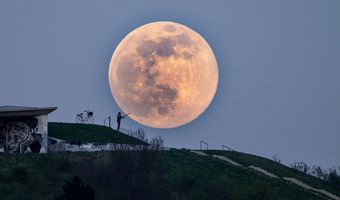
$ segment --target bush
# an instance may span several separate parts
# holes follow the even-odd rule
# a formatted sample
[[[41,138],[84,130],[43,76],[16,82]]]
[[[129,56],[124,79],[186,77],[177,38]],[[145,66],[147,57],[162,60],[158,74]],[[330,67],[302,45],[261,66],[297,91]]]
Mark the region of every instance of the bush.
[[[326,180],[328,179],[328,175],[327,171],[324,170],[319,166],[314,165],[312,168],[311,173],[311,175],[316,176],[318,178],[323,179],[321,180]]]
[[[337,173],[336,169],[331,169],[329,175],[328,173],[327,181],[328,181],[333,184],[340,187],[340,177]]]
[[[280,165],[281,162],[280,157],[279,159],[279,155],[278,157],[275,153],[272,158],[274,162],[279,163]]]
[[[162,150],[164,146],[164,140],[160,137],[162,136],[160,136],[152,138],[151,143],[150,141],[151,149],[154,150]]]
[[[66,180],[65,183],[65,185],[63,187],[64,194],[60,197],[57,199],[64,200],[94,200],[95,198],[95,192],[93,188],[88,184],[84,184],[79,176],[73,176],[70,180]]]
[[[295,163],[291,164],[291,167],[302,172],[306,174],[309,174],[310,170],[310,167],[305,163],[301,161],[302,162],[293,162]]]

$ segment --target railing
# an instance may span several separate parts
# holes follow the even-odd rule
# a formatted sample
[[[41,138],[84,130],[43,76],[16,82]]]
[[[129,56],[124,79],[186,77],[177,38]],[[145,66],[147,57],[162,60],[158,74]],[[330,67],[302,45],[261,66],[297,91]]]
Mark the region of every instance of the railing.
[[[108,124],[111,129],[111,116],[108,117],[103,120],[104,124],[105,127],[106,125],[106,121],[108,121]]]
[[[206,145],[206,149],[208,150],[208,143],[205,142],[201,140],[200,143],[200,150],[202,150],[202,144]]]
[[[222,145],[222,150],[235,151],[229,147],[225,145]]]

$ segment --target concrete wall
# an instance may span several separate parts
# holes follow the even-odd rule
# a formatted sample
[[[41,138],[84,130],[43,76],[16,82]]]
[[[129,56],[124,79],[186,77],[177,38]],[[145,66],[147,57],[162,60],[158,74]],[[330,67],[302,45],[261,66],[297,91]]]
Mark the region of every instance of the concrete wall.
[[[40,153],[47,153],[48,151],[48,116],[46,115],[42,115],[35,118],[39,120],[38,121],[36,133],[37,133],[42,135],[42,139],[41,143],[42,147]]]

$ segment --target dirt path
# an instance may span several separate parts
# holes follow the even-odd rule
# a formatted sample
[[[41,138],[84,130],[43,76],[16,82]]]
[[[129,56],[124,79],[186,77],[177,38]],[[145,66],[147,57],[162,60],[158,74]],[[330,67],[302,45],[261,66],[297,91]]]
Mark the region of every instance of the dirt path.
[[[325,190],[314,188],[307,184],[297,179],[289,177],[283,177],[283,179],[287,181],[295,184],[308,190],[311,190],[315,192],[320,193],[332,199],[336,200],[340,200],[340,198],[337,196]]]
[[[235,166],[242,167],[242,165],[230,159],[225,157],[226,156],[214,155],[213,156],[213,157],[220,159],[229,163],[230,164],[234,165]]]
[[[247,168],[253,169],[263,174],[272,178],[279,178],[278,176],[259,167],[253,166],[252,165]]]
[[[208,156],[209,155],[201,151],[191,150],[192,153],[196,153],[196,154],[204,156]]]

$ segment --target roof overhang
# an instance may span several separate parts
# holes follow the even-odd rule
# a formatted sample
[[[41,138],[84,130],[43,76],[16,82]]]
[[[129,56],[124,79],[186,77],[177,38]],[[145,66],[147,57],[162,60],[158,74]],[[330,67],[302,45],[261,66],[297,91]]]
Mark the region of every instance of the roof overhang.
[[[57,109],[57,107],[29,107],[11,106],[0,106],[0,119],[9,118],[17,118],[32,117],[44,115],[47,115]]]

